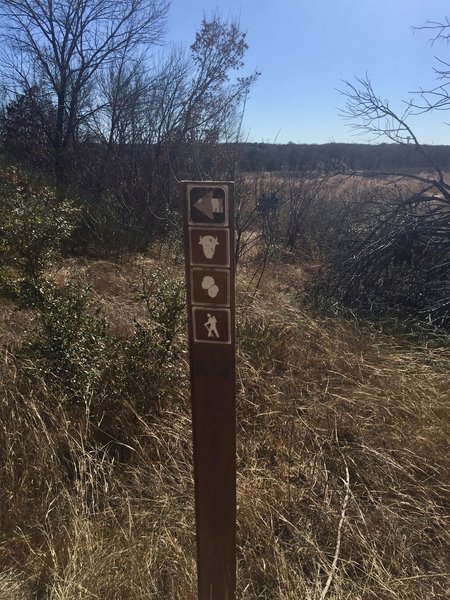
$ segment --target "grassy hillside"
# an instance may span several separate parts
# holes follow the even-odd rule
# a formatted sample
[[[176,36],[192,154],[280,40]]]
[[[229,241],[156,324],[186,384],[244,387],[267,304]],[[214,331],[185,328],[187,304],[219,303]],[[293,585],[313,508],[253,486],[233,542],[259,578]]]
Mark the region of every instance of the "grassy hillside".
[[[183,306],[182,270],[176,250],[156,246],[147,256],[132,256],[117,262],[65,259],[52,268],[38,308],[20,308],[9,299],[0,300],[0,448],[2,459],[0,490],[0,596],[1,600],[150,599],[189,600],[195,598],[195,543],[188,371]],[[445,599],[450,594],[448,545],[449,473],[448,469],[450,348],[445,338],[419,339],[339,317],[326,317],[314,311],[295,292],[305,275],[299,267],[269,267],[257,292],[250,284],[251,264],[241,266],[238,275],[238,597],[242,600],[344,599]]]

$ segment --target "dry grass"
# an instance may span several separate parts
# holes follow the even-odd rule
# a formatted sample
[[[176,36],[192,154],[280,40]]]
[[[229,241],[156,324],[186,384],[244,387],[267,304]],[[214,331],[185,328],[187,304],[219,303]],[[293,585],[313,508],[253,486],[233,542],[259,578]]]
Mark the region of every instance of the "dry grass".
[[[265,551],[254,553],[254,540],[249,540],[249,553],[259,565],[260,587],[252,575],[249,598],[321,598],[328,576],[333,575],[329,598],[446,598],[447,547],[448,467],[446,458],[449,436],[448,404],[449,398],[448,374],[450,356],[448,349],[423,347],[334,320],[322,320],[294,307],[268,289],[256,301],[255,313],[260,319],[259,326],[252,320],[254,330],[253,341],[268,349],[266,361],[255,362],[254,379],[241,379],[245,397],[254,411],[250,416],[248,410],[239,419],[245,434],[241,454],[250,458],[247,492],[250,496],[255,474],[260,481],[260,498],[264,500],[264,507],[249,501],[250,514],[240,517],[250,531],[261,530],[266,522]],[[342,525],[338,560],[333,570],[341,519]]]
[[[238,299],[238,596],[239,600],[442,599],[449,597],[448,469],[450,348],[442,341],[419,342],[341,320],[324,318],[300,306],[291,294],[293,275],[270,272],[257,295],[247,291],[247,276],[240,276]],[[18,313],[6,302],[1,303],[0,445],[2,456],[0,495],[0,599],[5,600],[101,600],[155,599],[190,600],[195,598],[195,546],[189,398],[186,357],[180,357],[182,368],[175,384],[166,385],[163,394],[148,388],[137,401],[105,380],[85,404],[73,406],[19,348],[33,321],[33,313]],[[144,321],[149,317],[133,290],[143,273],[136,259],[130,258],[119,264],[66,261],[53,276],[62,283],[73,273],[91,283],[96,301],[108,319],[110,337],[129,339],[133,334],[132,318]],[[158,261],[141,258],[148,272]],[[158,395],[158,411],[146,409]],[[116,381],[110,365],[104,374]],[[184,333],[177,342],[183,348]]]

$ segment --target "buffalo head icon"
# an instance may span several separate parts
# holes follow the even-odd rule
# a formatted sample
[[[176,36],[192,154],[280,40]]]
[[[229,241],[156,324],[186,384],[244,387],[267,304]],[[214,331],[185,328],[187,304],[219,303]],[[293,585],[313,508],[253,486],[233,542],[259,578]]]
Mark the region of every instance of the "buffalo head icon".
[[[212,259],[214,255],[216,247],[219,243],[217,236],[208,235],[204,235],[199,237],[199,245],[202,246],[205,257],[209,259]]]

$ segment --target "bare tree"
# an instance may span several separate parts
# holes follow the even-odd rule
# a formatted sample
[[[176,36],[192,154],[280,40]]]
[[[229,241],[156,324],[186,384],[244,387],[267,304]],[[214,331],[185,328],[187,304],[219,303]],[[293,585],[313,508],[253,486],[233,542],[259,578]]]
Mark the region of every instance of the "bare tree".
[[[130,63],[125,56],[121,56],[106,70],[102,74],[99,80],[99,94],[101,109],[96,111],[95,117],[92,121],[92,130],[95,137],[100,140],[105,148],[104,161],[108,159],[114,147],[122,150],[127,147],[131,148],[144,142],[146,137],[146,109],[151,82],[143,62]]]
[[[63,0],[55,2],[48,0],[3,0],[0,14],[2,26],[1,34],[4,45],[2,63],[17,88],[28,89],[38,84],[55,106],[55,120],[49,133],[54,151],[55,176],[59,195],[63,194],[66,188],[67,150],[82,125],[95,109],[96,77],[100,71],[112,65],[118,56],[126,57],[129,62],[136,58],[139,50],[162,39],[168,7],[168,0]]]
[[[174,209],[174,178],[191,177],[206,179],[224,175],[218,170],[227,162],[220,159],[219,154],[224,152],[223,146],[219,151],[219,143],[237,134],[239,127],[239,120],[246,96],[259,76],[257,72],[242,76],[243,60],[247,49],[246,34],[240,30],[238,23],[232,20],[225,20],[216,15],[209,20],[204,18],[189,51],[175,47],[159,68],[150,88],[147,117],[149,143],[154,151],[155,171],[159,180],[154,182],[158,189],[154,196],[160,200],[164,209],[160,214],[165,215]],[[213,156],[219,157],[215,165],[211,166]]]
[[[419,112],[428,112],[434,110],[447,111],[450,107],[450,62],[441,58],[436,58],[437,65],[434,69],[437,85],[426,89],[421,88],[415,96],[420,96],[420,99],[414,100],[413,104],[415,109]],[[424,26],[415,28],[417,30],[423,30],[431,33],[430,45],[434,46],[439,44],[448,45],[450,38],[450,20],[447,18],[439,22],[431,21],[427,22]]]
[[[247,49],[245,34],[234,21],[223,20],[218,16],[203,20],[189,51],[176,45],[148,66],[145,73],[137,65],[130,65],[127,56],[117,57],[109,68],[103,71],[101,78],[102,110],[96,121],[96,131],[104,141],[124,135],[126,129],[128,133],[133,119],[139,121],[139,143],[154,147],[156,155],[164,154],[166,159],[168,149],[173,150],[183,144],[213,139],[217,140],[230,139],[230,122],[236,122],[236,117],[241,115],[242,103],[259,74],[255,72],[247,76],[240,76],[239,72],[243,66],[243,58]]]
[[[374,312],[383,313],[399,310],[439,326],[450,328],[450,183],[446,174],[425,146],[421,144],[410,124],[410,117],[427,111],[450,109],[450,63],[441,60],[435,73],[439,81],[437,86],[428,90],[422,90],[406,103],[401,112],[394,110],[388,100],[383,100],[376,92],[369,78],[356,78],[355,83],[345,82],[343,93],[346,103],[342,112],[356,132],[367,134],[375,141],[388,141],[403,145],[410,145],[425,159],[430,171],[426,174],[406,172],[352,173],[363,177],[384,175],[384,185],[367,190],[359,203],[351,230],[351,237],[331,254],[324,284],[328,294],[332,292],[350,306],[359,306]],[[447,19],[441,23],[428,23],[424,28],[433,31],[432,44],[441,41],[447,44],[450,37],[450,23]]]
[[[413,179],[423,184],[427,192],[432,188],[436,188],[436,192],[442,195],[446,201],[450,203],[450,186],[445,180],[443,172],[420,142],[408,122],[408,118],[412,115],[413,105],[409,101],[402,113],[396,112],[391,106],[388,100],[383,100],[375,91],[370,80],[367,76],[363,78],[356,77],[356,83],[344,82],[346,87],[341,93],[346,98],[346,103],[341,112],[342,116],[350,122],[352,129],[358,133],[369,134],[372,141],[383,141],[388,140],[395,143],[406,145],[412,141],[416,151],[422,155],[430,169],[434,172],[434,176],[423,177],[409,173],[399,174],[403,177]]]
[[[156,143],[170,139],[177,143],[197,141],[209,136],[214,132],[218,139],[223,139],[229,127],[230,120],[239,110],[246,96],[260,74],[255,72],[247,76],[233,76],[243,68],[243,58],[247,49],[246,34],[241,31],[237,22],[224,20],[216,16],[209,20],[204,19],[190,48],[190,55],[179,49],[174,49],[156,82],[152,119],[158,125]]]

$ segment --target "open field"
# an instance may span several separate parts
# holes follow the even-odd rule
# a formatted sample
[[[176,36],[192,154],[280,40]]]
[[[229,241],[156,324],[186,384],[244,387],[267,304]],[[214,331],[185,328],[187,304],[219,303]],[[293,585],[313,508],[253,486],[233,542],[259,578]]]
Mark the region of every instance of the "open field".
[[[81,2],[3,1],[0,20],[3,58],[0,62],[0,600],[193,600],[197,598],[192,437],[182,229],[187,226],[192,329],[204,402],[194,408],[217,449],[228,431],[216,371],[224,378],[223,392],[231,388],[233,326],[233,264],[237,265],[237,600],[447,600],[450,596],[450,402],[450,146],[421,143],[412,126],[418,116],[450,110],[450,62],[439,58],[430,87],[416,84],[397,115],[393,99],[379,97],[368,76],[342,81],[340,114],[353,131],[371,143],[337,143],[323,119],[308,119],[304,104],[275,88],[261,97],[267,110],[271,99],[291,99],[285,112],[269,110],[259,133],[246,125],[248,100],[261,72],[246,63],[250,37],[230,11],[206,11],[191,37],[186,28],[194,10],[173,43],[169,40],[170,0],[85,0]],[[450,38],[450,19],[421,25],[443,49]],[[213,462],[207,446],[196,469],[211,482],[216,464],[228,466],[225,457]],[[319,140],[325,131],[329,144],[276,143],[278,136]],[[215,342],[228,361],[196,342]],[[189,206],[190,218],[181,219],[180,198]],[[276,72],[287,73],[268,46]],[[293,131],[305,118],[307,127],[298,137]],[[264,141],[269,130],[278,131],[272,144]],[[210,498],[219,499],[224,489],[218,485]],[[235,485],[226,468],[219,477]],[[293,47],[303,41],[294,27]],[[302,57],[327,56],[322,50]]]
[[[241,265],[238,274],[238,598],[244,600],[345,599],[443,599],[449,597],[449,385],[450,349],[447,338],[388,333],[378,327],[340,317],[324,317],[296,293],[306,275],[300,267],[268,265],[258,291],[250,283],[253,266]],[[195,551],[190,419],[185,330],[182,320],[173,326],[170,351],[160,345],[178,301],[170,290],[182,289],[181,268],[175,252],[162,247],[145,256],[132,256],[117,262],[70,259],[55,265],[49,275],[67,295],[64,313],[51,295],[52,320],[42,321],[35,309],[21,309],[4,299],[0,305],[1,366],[0,443],[2,462],[0,489],[0,596],[2,600],[151,599],[189,600],[195,598]],[[78,294],[88,284],[85,306],[70,304],[70,282],[75,279]],[[56,369],[54,352],[64,350],[65,370]],[[156,294],[159,304],[159,313],[152,301]]]

